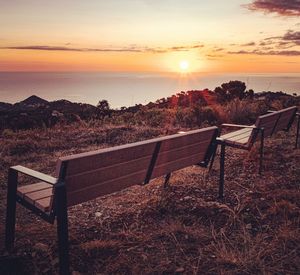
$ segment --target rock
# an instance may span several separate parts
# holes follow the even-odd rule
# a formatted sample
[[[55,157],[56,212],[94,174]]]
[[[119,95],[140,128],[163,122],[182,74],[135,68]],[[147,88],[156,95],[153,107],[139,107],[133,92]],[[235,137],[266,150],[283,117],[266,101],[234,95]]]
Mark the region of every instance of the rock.
[[[102,213],[100,212],[95,212],[95,217],[99,218],[100,217],[102,216]]]

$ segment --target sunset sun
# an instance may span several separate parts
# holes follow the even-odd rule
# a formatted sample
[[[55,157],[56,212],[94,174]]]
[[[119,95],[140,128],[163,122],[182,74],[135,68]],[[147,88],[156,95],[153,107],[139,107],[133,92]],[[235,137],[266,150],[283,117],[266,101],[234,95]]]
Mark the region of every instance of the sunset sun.
[[[185,60],[181,60],[179,64],[180,69],[183,73],[184,72],[188,71],[189,67],[189,62]]]

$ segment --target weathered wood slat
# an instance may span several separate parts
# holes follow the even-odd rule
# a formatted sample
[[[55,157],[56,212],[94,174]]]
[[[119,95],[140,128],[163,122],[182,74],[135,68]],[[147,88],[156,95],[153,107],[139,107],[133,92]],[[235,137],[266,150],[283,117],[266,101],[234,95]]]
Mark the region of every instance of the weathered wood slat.
[[[95,183],[87,188],[83,189],[78,189],[72,192],[68,192],[67,201],[68,206],[70,206],[90,200],[97,198],[97,197],[116,192],[122,190],[131,186],[140,184],[145,178],[147,170],[136,173],[127,175],[123,177],[113,179],[109,181],[103,182],[99,181],[98,184]]]
[[[198,163],[202,161],[205,155],[205,152],[203,152],[197,153],[199,152],[190,155],[190,156],[178,159],[172,160],[167,161],[169,162],[162,162],[162,164],[158,165],[156,165],[153,171],[152,178],[151,176],[152,179],[169,173]]]
[[[96,170],[88,171],[79,175],[74,175],[66,177],[66,184],[67,192],[72,192],[82,188],[85,188],[98,183],[101,181],[103,182],[108,181],[115,178],[120,178],[124,176],[136,173],[142,171],[146,171],[148,168],[151,160],[151,156],[146,156],[146,157],[131,161],[114,165],[108,167],[100,168]]]
[[[29,193],[25,194],[24,195],[24,199],[29,202],[33,204],[35,203],[35,201],[39,200],[44,198],[51,197],[53,193],[53,188],[49,188],[47,189],[46,189]]]
[[[290,122],[293,118],[297,110],[297,108],[295,107],[291,107],[286,110],[280,111],[279,110],[280,116],[279,120],[274,131],[274,133],[278,131],[284,130],[285,129],[289,126]]]
[[[266,137],[271,136],[278,120],[279,116],[278,112],[274,112],[274,113],[267,114],[262,116],[259,116],[255,125],[259,128],[264,128],[264,136]]]
[[[135,160],[135,153],[123,158],[110,159],[107,163],[114,164],[109,166],[101,166],[102,162],[92,166],[95,170],[88,170],[80,174],[68,174],[65,181],[67,190],[68,205],[72,205],[86,201],[100,196],[118,191],[133,185],[140,184],[144,182],[150,166],[153,152],[150,155],[140,154],[144,157]],[[161,149],[158,154],[157,158],[151,178],[157,177],[175,170],[203,161],[214,134],[216,131],[216,127],[213,127],[207,131],[193,131],[193,133],[173,135],[174,138],[155,139],[154,147],[149,141],[147,145],[152,145],[153,151],[158,139],[161,143]],[[72,158],[67,163],[68,170],[70,166],[70,162],[79,160]],[[107,151],[98,151],[97,154],[107,154]],[[127,154],[131,152],[126,149],[129,149],[123,147]],[[134,144],[130,147],[134,150]],[[118,146],[114,148],[118,151]],[[85,161],[88,159],[84,156]],[[94,161],[94,154],[92,158]],[[123,162],[125,158],[127,161]]]
[[[99,181],[95,182],[91,185],[80,185],[83,188],[68,192],[68,204],[69,206],[84,202],[95,198],[103,195],[113,193],[124,189],[131,186],[140,184],[144,181],[147,171],[146,169],[141,171],[118,178],[114,178],[110,180],[102,182],[100,178]],[[152,179],[176,170],[198,163],[203,159],[205,152],[202,152],[202,154],[197,153],[184,158],[180,158],[176,160],[168,162],[165,162],[161,165],[155,166],[152,176]]]
[[[107,181],[114,178],[117,178],[143,170],[144,171],[149,168],[152,155],[151,155],[138,159],[134,159],[130,161],[124,163],[120,163],[107,167],[100,168],[96,170],[88,171],[79,175],[77,174],[66,177],[66,183],[67,191],[70,192],[74,191],[83,187],[83,186],[87,187],[94,184],[94,182],[103,181]],[[205,153],[210,141],[206,141],[208,140],[202,142],[177,148],[171,149],[173,150],[160,152],[157,159],[156,165],[162,164],[160,163],[165,162],[179,158],[185,157],[197,152],[201,153],[202,157]]]
[[[120,146],[121,147],[118,151],[119,146],[111,148],[104,149],[95,151],[89,154],[90,155],[86,154],[82,157],[81,154],[72,156],[69,160],[63,159],[61,161],[67,161],[67,176],[76,175],[81,173],[98,169],[100,167],[108,167],[114,165],[118,163],[128,162],[133,159],[137,159],[145,157],[152,155],[155,147],[155,143],[150,143],[143,145],[138,145],[135,147],[128,147]]]
[[[21,197],[22,197],[26,194],[32,192],[38,191],[50,188],[54,187],[53,186],[47,183],[43,182],[38,182],[40,183],[31,184],[23,186],[18,187],[17,190],[17,194]]]
[[[236,144],[240,145],[245,146],[249,143],[250,136],[248,137],[241,138],[236,140],[228,139],[225,140],[227,144],[228,143]]]
[[[62,158],[60,160],[68,163],[67,175],[79,174],[85,171],[97,169],[100,166],[104,167],[113,165],[118,162],[124,162],[129,161],[134,158],[140,158],[148,155],[152,155],[157,142],[161,142],[163,143],[160,149],[161,152],[165,150],[169,150],[176,147],[196,143],[200,138],[204,138],[208,136],[212,135],[216,128],[215,127],[211,127],[205,129],[190,131],[184,134],[177,134],[168,136],[130,144],[103,149],[87,153],[79,154]],[[165,140],[169,141],[164,143]]]
[[[208,141],[208,139],[201,141],[203,142],[193,144],[188,146],[178,147],[169,151],[164,151],[159,153],[156,163],[156,165],[160,165],[165,163],[190,156],[194,154],[197,154],[202,157],[201,161],[203,160],[209,144],[211,141],[211,137]]]
[[[254,130],[250,128],[243,128],[243,129],[232,132],[221,136],[222,139],[234,142],[236,142],[240,143],[245,144],[248,142],[251,135]]]
[[[57,178],[55,178],[51,176],[45,174],[28,168],[20,165],[19,165],[11,167],[11,169],[12,169],[19,172],[24,174],[42,181],[45,182],[49,183],[53,185],[53,184],[57,183]]]
[[[49,197],[43,198],[35,201],[34,205],[39,209],[44,212],[49,212],[51,209],[52,202],[53,200],[53,196],[51,196]]]

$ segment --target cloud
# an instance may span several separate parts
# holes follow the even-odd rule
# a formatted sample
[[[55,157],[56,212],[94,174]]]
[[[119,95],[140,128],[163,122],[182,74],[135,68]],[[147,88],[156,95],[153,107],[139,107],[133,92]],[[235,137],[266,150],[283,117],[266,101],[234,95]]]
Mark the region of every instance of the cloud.
[[[224,48],[219,47],[215,47],[217,48],[213,49],[214,52],[219,52],[224,50]]]
[[[250,4],[246,5],[247,8],[253,11],[262,11],[266,13],[275,13],[282,16],[299,16],[300,14],[300,1],[298,0],[255,0]]]
[[[288,30],[285,34],[281,36],[269,37],[263,39],[259,44],[260,46],[271,45],[276,46],[280,48],[288,48],[300,45],[300,31],[298,31]]]
[[[239,51],[229,51],[228,54],[241,54],[254,55],[252,54],[259,55],[270,55],[287,56],[300,56],[300,51],[296,50],[288,50],[290,51],[284,50],[257,50],[249,51],[241,50]]]
[[[255,46],[256,45],[255,42],[250,42],[248,43],[240,45],[242,46]]]
[[[208,60],[218,60],[224,57],[224,55],[220,54],[207,54],[206,56]]]
[[[55,46],[35,45],[29,45],[27,46],[16,46],[2,47],[2,49],[6,49],[25,50],[30,50],[49,51],[65,51],[84,52],[141,52],[141,50],[139,49],[134,48],[130,47],[126,48],[80,48],[74,48],[62,46]]]
[[[59,46],[37,45],[15,46],[11,46],[1,47],[0,49],[26,50],[50,51],[54,51],[87,52],[135,52],[139,53],[140,52],[161,53],[181,51],[187,51],[204,47],[204,44],[199,44],[179,46],[167,47],[168,48],[158,47],[146,47],[134,45],[129,46],[125,47],[113,48],[115,47],[107,48],[80,48],[68,47],[69,42],[66,46]]]
[[[296,45],[300,45],[300,31],[293,31],[289,30],[282,38],[282,40],[292,42],[296,44]]]

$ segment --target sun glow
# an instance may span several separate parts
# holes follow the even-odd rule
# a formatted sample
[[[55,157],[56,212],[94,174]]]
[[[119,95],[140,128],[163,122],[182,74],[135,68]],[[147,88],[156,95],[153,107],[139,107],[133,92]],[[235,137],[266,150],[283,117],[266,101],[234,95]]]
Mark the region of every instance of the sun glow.
[[[188,71],[189,67],[189,62],[185,60],[181,60],[179,64],[181,71],[185,72]]]
[[[161,64],[163,68],[167,71],[172,72],[186,76],[193,73],[203,71],[205,68],[205,64],[206,66],[204,59],[199,52],[200,51],[192,50],[190,51],[180,52],[166,53],[163,57],[162,59],[163,63]]]

